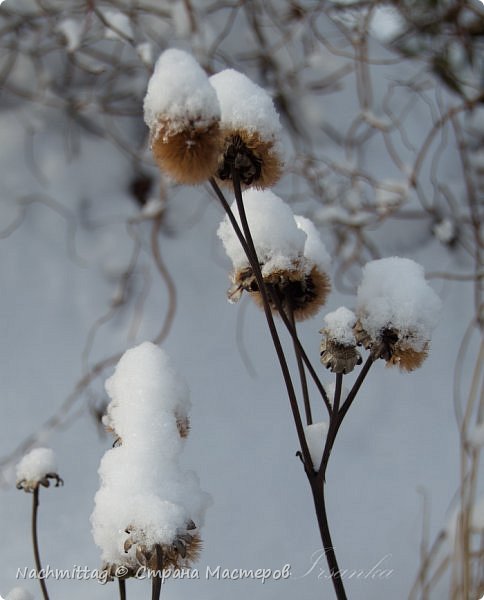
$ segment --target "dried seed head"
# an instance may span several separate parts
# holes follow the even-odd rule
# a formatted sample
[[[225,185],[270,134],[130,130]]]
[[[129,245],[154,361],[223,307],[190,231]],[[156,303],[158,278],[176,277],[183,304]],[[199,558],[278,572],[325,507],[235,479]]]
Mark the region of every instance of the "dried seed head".
[[[255,187],[261,189],[272,187],[281,177],[283,165],[273,140],[266,141],[262,139],[257,132],[251,132],[241,129],[235,130],[225,129],[221,132],[224,139],[223,153],[219,156],[217,176],[221,181],[231,184],[233,169],[237,172],[242,185]]]
[[[333,372],[345,374],[350,373],[354,369],[356,365],[361,364],[362,360],[360,353],[357,351],[355,346],[348,346],[328,337],[324,332],[320,347],[320,359],[322,364]]]
[[[428,342],[422,343],[415,334],[402,332],[394,328],[390,327],[385,328],[373,339],[364,328],[360,320],[358,320],[355,326],[354,332],[359,345],[361,345],[370,350],[370,354],[374,360],[381,359],[385,360],[388,367],[397,366],[403,371],[410,372],[420,367],[428,354],[429,346]]]
[[[325,302],[331,287],[329,279],[325,273],[320,273],[317,267],[313,267],[308,275],[303,269],[297,268],[290,270],[277,270],[263,275],[263,282],[271,288],[281,301],[283,307],[287,310],[290,302],[295,320],[301,321],[314,316]],[[263,308],[263,300],[255,276],[250,267],[236,271],[232,276],[233,285],[228,289],[227,296],[231,302],[237,302],[240,298],[243,291],[247,291],[258,306]],[[268,297],[271,310],[277,315],[278,308],[270,291]]]
[[[191,55],[178,49],[169,49],[161,53],[149,82],[144,102],[144,117],[151,133],[151,144],[154,156],[160,168],[176,181],[183,184],[199,184],[215,174],[222,140],[219,135],[220,107],[215,90],[211,85],[205,72]]]
[[[39,486],[50,487],[51,480],[55,481],[55,487],[63,486],[63,481],[56,472],[57,470],[57,464],[54,452],[49,448],[35,448],[24,456],[17,466],[17,478],[16,487],[30,493],[34,492]]]
[[[185,529],[178,531],[171,544],[159,544],[153,543],[147,544],[144,532],[139,531],[132,527],[127,528],[126,532],[129,536],[124,543],[124,549],[127,554],[131,553],[138,565],[155,571],[158,567],[157,563],[158,559],[156,549],[157,545],[161,549],[162,565],[162,569],[175,568],[184,568],[188,567],[199,558],[202,545],[200,537],[193,522],[191,520],[187,522]],[[126,562],[126,568],[132,572],[136,572],[129,557]]]
[[[173,124],[166,120],[160,120],[156,129],[156,135],[153,136],[151,144],[153,155],[160,169],[168,174],[172,179],[181,184],[194,185],[204,182],[216,173],[218,164],[221,140],[218,122],[204,123],[199,124],[195,119],[186,123],[181,130],[173,129]]]
[[[180,435],[180,437],[185,438],[188,436],[191,427],[189,418],[187,415],[183,416],[176,415],[176,423],[178,431]]]
[[[393,354],[387,362],[387,366],[397,365],[402,371],[410,372],[420,367],[428,355],[429,344],[427,343],[421,351],[418,351],[409,346],[405,346],[404,341],[396,343]]]
[[[221,125],[224,141],[217,175],[221,181],[231,181],[233,168],[237,172],[242,184],[246,186],[254,186],[261,189],[273,186],[282,174],[282,163],[280,135],[282,129],[279,118],[272,99],[266,91],[243,74],[232,69],[227,69],[210,77],[210,81],[217,95],[221,110]]]

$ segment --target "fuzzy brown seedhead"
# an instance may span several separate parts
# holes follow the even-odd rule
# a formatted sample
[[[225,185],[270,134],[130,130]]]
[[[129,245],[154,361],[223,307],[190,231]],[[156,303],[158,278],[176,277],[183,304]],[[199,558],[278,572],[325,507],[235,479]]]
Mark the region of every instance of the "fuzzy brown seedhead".
[[[236,131],[230,130],[223,131],[224,142],[223,151],[219,158],[217,177],[223,182],[231,182],[233,168],[237,172],[242,185],[249,186],[254,186],[261,189],[271,187],[280,179],[282,172],[282,162],[274,147],[274,142],[262,140],[257,132],[250,132],[241,129]]]
[[[191,121],[174,134],[172,122],[162,122],[158,123],[158,130],[151,143],[153,155],[160,169],[168,174],[172,179],[181,184],[194,185],[205,182],[216,173],[217,169],[222,141],[220,135],[219,124],[215,122],[209,125],[197,125],[197,121]]]
[[[301,321],[315,315],[324,304],[331,288],[330,281],[326,274],[313,267],[309,274],[305,273],[302,269],[286,270],[277,270],[264,277],[264,282],[267,286],[269,302],[272,311],[277,314],[278,310],[274,297],[275,293],[286,311],[291,305],[295,319]],[[235,272],[232,278],[233,284],[228,292],[228,298],[233,302],[237,302],[243,291],[247,291],[259,307],[263,308],[263,300],[255,276],[250,267]]]
[[[388,367],[397,366],[403,371],[410,372],[420,367],[424,361],[428,354],[429,344],[426,342],[421,350],[417,350],[412,345],[412,335],[400,332],[394,328],[390,327],[382,329],[377,338],[372,338],[364,328],[360,320],[358,320],[354,329],[355,337],[358,343],[370,351],[371,356],[374,360],[381,359],[385,360]]]

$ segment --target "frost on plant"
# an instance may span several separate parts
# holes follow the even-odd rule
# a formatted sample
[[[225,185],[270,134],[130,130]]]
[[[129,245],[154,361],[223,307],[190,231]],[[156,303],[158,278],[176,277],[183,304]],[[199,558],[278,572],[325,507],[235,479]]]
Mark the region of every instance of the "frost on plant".
[[[277,311],[277,299],[286,308],[290,305],[296,319],[303,319],[315,314],[324,303],[330,288],[330,282],[326,272],[329,266],[329,256],[315,228],[309,220],[301,217],[295,217],[290,207],[284,201],[269,190],[264,191],[249,189],[243,193],[244,206],[259,262],[264,283],[272,287],[273,293],[271,308]],[[243,291],[247,291],[259,305],[263,303],[256,279],[247,257],[233,229],[227,215],[219,225],[218,234],[233,265],[232,281],[233,285],[229,291],[229,299],[234,302],[239,299]],[[230,209],[239,223],[240,218],[235,201]]]
[[[54,480],[56,488],[63,483],[57,472],[58,470],[56,457],[53,450],[48,448],[35,448],[23,457],[17,466],[16,473],[16,485],[18,489],[22,489],[27,492],[33,492],[41,485],[45,487],[50,487],[50,480]]]
[[[182,469],[179,462],[188,430],[189,393],[186,384],[175,370],[166,353],[153,344],[146,342],[124,353],[113,375],[106,383],[106,389],[111,399],[104,424],[116,435],[117,444],[104,455],[99,470],[101,485],[95,497],[95,507],[91,517],[94,540],[101,549],[104,568],[110,576],[115,576],[117,566],[124,565],[127,577],[135,575],[140,566],[157,569],[157,547],[161,552],[163,568],[174,566],[187,566],[197,558],[201,545],[199,533],[209,496],[201,490],[197,476]]]
[[[355,329],[357,341],[371,352],[374,359],[382,358],[390,365],[398,365],[402,370],[411,371],[421,366],[428,353],[431,334],[437,322],[442,302],[425,280],[423,267],[409,259],[392,257],[369,262],[364,268],[362,281],[357,294],[357,310],[358,322]]]

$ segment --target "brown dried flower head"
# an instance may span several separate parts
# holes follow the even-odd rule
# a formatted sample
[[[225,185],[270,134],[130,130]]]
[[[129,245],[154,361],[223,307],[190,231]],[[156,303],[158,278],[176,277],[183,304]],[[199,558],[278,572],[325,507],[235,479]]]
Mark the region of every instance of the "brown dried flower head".
[[[187,437],[189,433],[191,428],[190,421],[189,417],[186,415],[176,415],[176,423],[177,427],[180,437],[185,438]]]
[[[221,110],[221,125],[223,140],[217,176],[223,182],[231,182],[235,173],[243,186],[253,186],[260,189],[271,187],[278,181],[282,173],[282,162],[280,136],[282,127],[273,100],[266,91],[243,74],[232,69],[227,69],[210,77],[210,82],[216,92]]]
[[[284,309],[287,310],[291,305],[295,320],[301,321],[314,316],[325,302],[331,288],[330,280],[326,274],[321,272],[314,266],[308,274],[301,268],[295,268],[291,270],[276,270],[263,276],[263,281],[267,288],[269,303],[272,311],[277,315],[278,309],[274,296],[278,297]],[[233,284],[227,293],[229,300],[235,303],[239,300],[243,291],[247,291],[258,306],[263,307],[263,300],[255,277],[250,266],[235,272],[232,276]]]
[[[223,151],[219,156],[217,172],[218,180],[231,185],[234,170],[236,172],[242,185],[247,187],[252,186],[262,189],[274,186],[282,175],[283,163],[275,148],[274,141],[262,139],[258,132],[241,129],[233,130],[225,128],[222,132],[223,140]]]
[[[153,155],[159,167],[178,183],[191,185],[204,182],[216,173],[221,146],[221,140],[219,127],[220,115],[220,106],[215,91],[209,82],[208,76],[195,59],[189,53],[176,49],[169,49],[161,53],[149,82],[144,102],[144,119],[150,130]]]
[[[362,360],[361,356],[354,345],[348,346],[328,337],[326,330],[321,330],[323,337],[320,347],[320,360],[323,365],[335,373],[347,374],[353,371],[356,365],[361,364]]]
[[[364,329],[361,320],[358,320],[354,328],[355,336],[358,344],[369,350],[371,355],[374,360],[380,359],[385,360],[387,367],[397,366],[403,371],[410,372],[420,367],[424,361],[428,354],[429,346],[428,342],[423,343],[419,342],[413,334],[402,332],[390,326],[382,329],[377,336],[373,337]]]
[[[188,521],[184,530],[179,530],[176,535],[171,544],[146,544],[144,533],[132,527],[125,529],[128,536],[124,544],[124,549],[127,554],[133,548],[135,548],[135,554],[137,565],[153,570],[157,570],[158,566],[159,552],[161,560],[162,569],[171,569],[184,568],[188,567],[199,558],[202,545],[201,539],[193,521]]]
[[[161,118],[157,124],[156,133],[152,138],[151,145],[153,155],[160,169],[168,174],[172,179],[181,184],[194,185],[202,183],[207,180],[216,173],[218,166],[221,142],[220,130],[218,122],[205,123],[196,119],[189,120],[182,126],[178,125],[174,127],[174,123],[170,120]]]

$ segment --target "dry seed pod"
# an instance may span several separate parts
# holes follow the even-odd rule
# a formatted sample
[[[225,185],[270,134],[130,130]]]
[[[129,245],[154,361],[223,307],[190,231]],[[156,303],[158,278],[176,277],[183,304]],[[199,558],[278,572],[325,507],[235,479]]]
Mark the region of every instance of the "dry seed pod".
[[[290,305],[293,311],[294,317],[298,322],[315,315],[325,302],[331,287],[329,280],[325,273],[320,273],[315,266],[308,275],[304,269],[279,270],[266,274],[263,278],[264,282],[278,296],[287,314]],[[245,275],[242,286],[251,296],[258,306],[263,307],[263,301],[255,277]],[[269,303],[273,312],[277,313],[278,309],[273,297],[269,291]],[[242,274],[237,272],[233,278],[240,280]]]
[[[345,374],[350,373],[354,369],[356,365],[361,364],[362,360],[361,356],[354,346],[346,346],[339,343],[324,336],[320,348],[320,359],[322,364],[333,372]]]
[[[176,415],[176,425],[181,438],[186,438],[188,435],[191,427],[190,426],[190,421],[188,416],[182,416]]]
[[[362,363],[361,355],[356,349],[356,339],[353,331],[356,320],[354,313],[345,307],[341,307],[336,310],[327,314],[324,318],[326,327],[319,331],[323,336],[320,348],[320,360],[325,367],[336,373],[348,374],[355,368],[355,366]]]
[[[216,172],[222,142],[219,129],[220,109],[216,94],[203,70],[191,55],[180,50],[170,49],[163,52],[156,64],[154,72],[149,82],[144,104],[144,116],[151,133],[151,145],[154,157],[159,167],[178,183],[191,185],[204,182]]]
[[[217,171],[220,142],[219,124],[215,122],[207,126],[200,124],[200,120],[194,119],[184,124],[180,124],[181,130],[174,133],[170,133],[173,129],[173,123],[167,120],[160,119],[156,128],[156,133],[152,136],[151,145],[153,155],[160,169],[165,172],[175,181],[180,184],[193,185],[202,183],[210,178]]]
[[[432,331],[437,322],[441,306],[440,300],[426,281],[423,267],[410,259],[392,257],[368,262],[363,269],[363,277],[357,293],[357,309],[359,321],[354,331],[358,342],[369,349],[373,358],[386,360],[387,366],[398,365],[403,371],[411,371],[421,366],[427,355]]]
[[[272,100],[267,92],[241,73],[230,68],[212,76],[210,82],[216,91],[221,109],[221,129],[223,140],[222,150],[219,157],[217,176],[222,182],[231,182],[233,169],[237,172],[240,182],[246,186],[254,186],[261,189],[271,187],[281,178],[283,166],[280,138],[281,128],[280,121]]]

